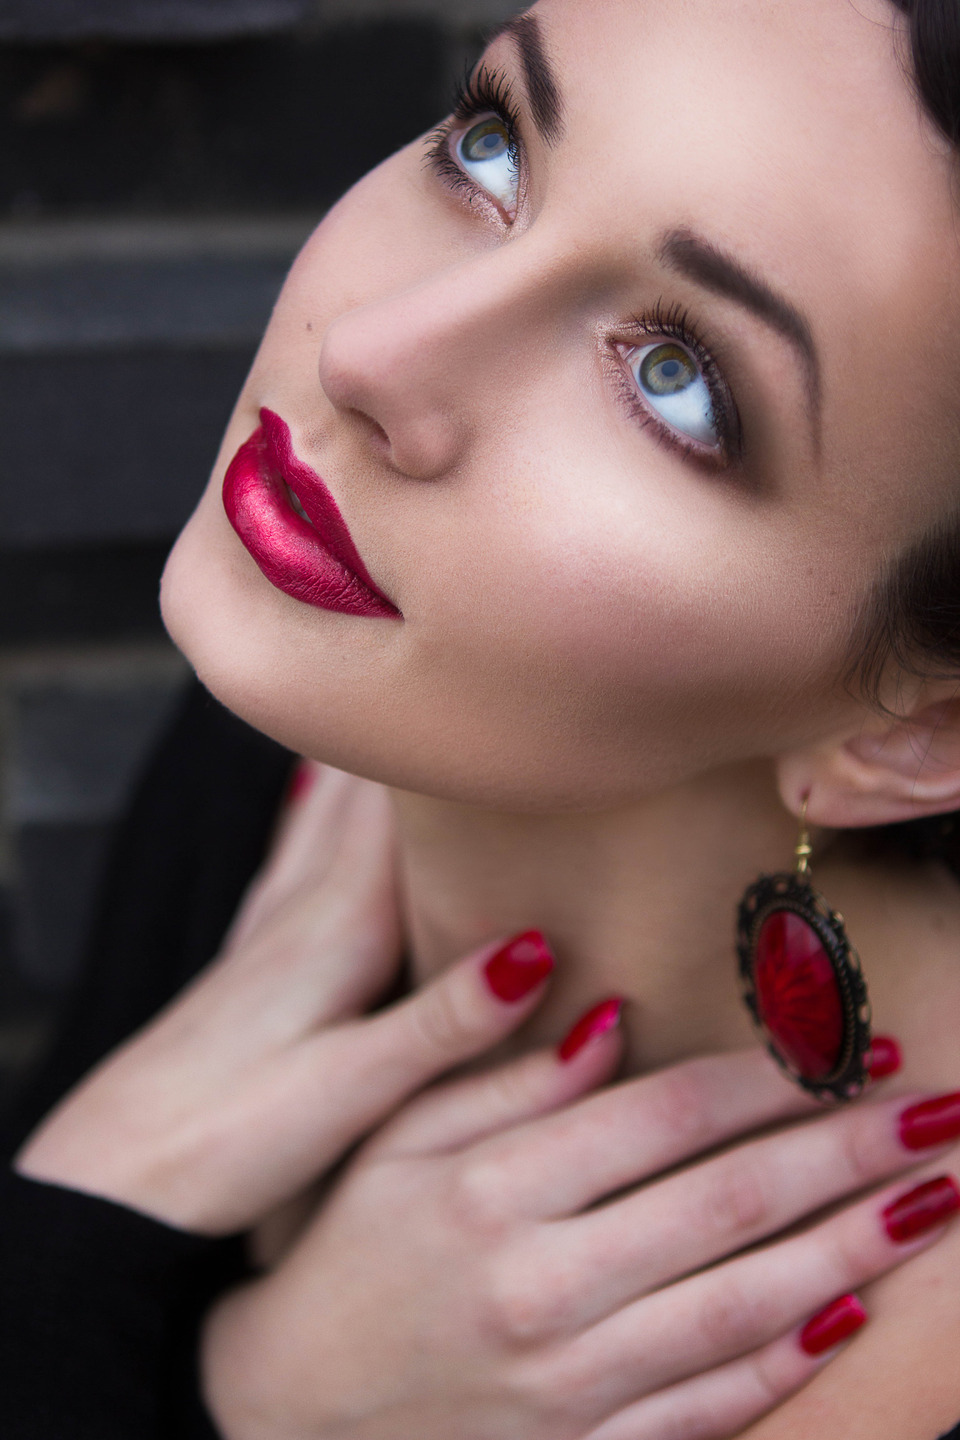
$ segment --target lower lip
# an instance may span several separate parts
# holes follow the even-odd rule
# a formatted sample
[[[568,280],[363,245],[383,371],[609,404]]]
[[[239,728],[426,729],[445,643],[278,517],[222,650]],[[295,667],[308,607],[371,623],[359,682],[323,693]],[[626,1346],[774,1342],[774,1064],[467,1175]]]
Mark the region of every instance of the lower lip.
[[[232,526],[265,577],[278,589],[300,602],[322,609],[358,616],[399,619],[399,612],[386,598],[374,592],[326,548],[314,527],[294,510],[287,499],[285,481],[272,464],[259,428],[240,448],[228,467],[223,486],[223,504]]]

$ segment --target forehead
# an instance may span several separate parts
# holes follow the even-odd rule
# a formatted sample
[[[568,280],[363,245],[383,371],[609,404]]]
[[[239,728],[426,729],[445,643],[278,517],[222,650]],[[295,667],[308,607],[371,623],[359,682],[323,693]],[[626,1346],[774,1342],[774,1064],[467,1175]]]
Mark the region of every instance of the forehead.
[[[643,269],[660,234],[688,226],[724,248],[790,298],[807,318],[823,363],[825,399],[842,400],[845,420],[856,419],[857,387],[851,392],[850,348],[856,346],[859,395],[872,397],[895,380],[905,344],[918,337],[932,361],[918,403],[955,409],[960,367],[960,256],[955,155],[919,105],[903,63],[909,52],[894,5],[878,0],[679,0],[669,5],[656,0],[541,0],[534,9],[563,94],[565,127],[560,142],[543,151],[548,180],[546,205],[579,217],[584,243],[606,246],[608,259]]]
[[[577,177],[598,203],[615,199],[617,209],[668,210],[673,220],[685,206],[747,241],[761,224],[760,240],[785,245],[829,221],[818,237],[824,248],[841,241],[851,260],[875,278],[906,250],[940,244],[955,231],[949,148],[922,112],[899,60],[907,48],[893,6],[879,0],[722,0],[599,0],[542,0],[534,9],[562,84],[567,120],[563,145],[566,162],[581,160],[594,178]]]

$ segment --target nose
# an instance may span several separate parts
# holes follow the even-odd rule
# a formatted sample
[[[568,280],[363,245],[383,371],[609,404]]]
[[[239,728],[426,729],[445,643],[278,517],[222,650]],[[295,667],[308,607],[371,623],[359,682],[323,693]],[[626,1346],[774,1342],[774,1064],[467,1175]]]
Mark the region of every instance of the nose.
[[[345,313],[328,326],[321,348],[318,373],[325,394],[337,409],[365,420],[371,442],[379,446],[398,473],[426,480],[441,478],[461,464],[485,422],[505,425],[522,387],[517,383],[546,344],[543,323],[556,324],[558,266],[526,237],[456,263],[411,286]]]

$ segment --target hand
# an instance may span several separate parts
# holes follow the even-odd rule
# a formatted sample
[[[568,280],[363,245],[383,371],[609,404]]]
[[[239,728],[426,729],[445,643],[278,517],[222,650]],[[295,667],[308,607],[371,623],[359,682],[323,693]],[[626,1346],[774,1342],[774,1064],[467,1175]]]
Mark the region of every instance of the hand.
[[[782,1232],[935,1154],[906,1149],[898,1126],[906,1101],[868,1103],[786,1126],[813,1108],[758,1052],[701,1059],[567,1103],[616,1063],[617,1036],[608,1032],[566,1064],[546,1053],[427,1092],[365,1146],[278,1269],[223,1298],[207,1320],[203,1359],[208,1405],[226,1440],[630,1440],[726,1440],[801,1386],[828,1357],[806,1354],[797,1329],[829,1302],[889,1269],[938,1236],[958,1194],[944,1179],[939,1223],[906,1241],[890,1207],[916,1180],[853,1201],[799,1233]]]
[[[489,981],[510,976],[505,960],[488,967],[496,945],[473,955],[408,1000],[366,1018],[363,1014],[396,974],[399,949],[388,799],[377,785],[315,765],[311,793],[289,809],[269,865],[254,884],[220,956],[161,1015],[98,1066],[41,1124],[18,1154],[15,1167],[25,1175],[110,1198],[187,1229],[215,1235],[249,1227],[332,1165],[349,1147],[434,1076],[489,1048],[522,1022],[543,996],[550,955],[527,941],[510,999],[499,999]]]

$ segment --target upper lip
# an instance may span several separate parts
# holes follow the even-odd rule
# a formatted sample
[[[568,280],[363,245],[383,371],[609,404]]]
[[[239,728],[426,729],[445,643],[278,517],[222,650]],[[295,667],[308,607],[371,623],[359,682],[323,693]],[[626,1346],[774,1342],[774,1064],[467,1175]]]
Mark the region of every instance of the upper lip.
[[[319,474],[298,457],[294,450],[290,429],[281,417],[263,406],[260,410],[262,456],[267,464],[284,482],[296,497],[324,547],[339,563],[376,596],[398,612],[370,575],[353,541],[346,523],[331,492]]]

